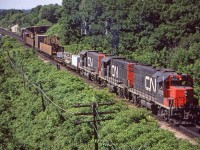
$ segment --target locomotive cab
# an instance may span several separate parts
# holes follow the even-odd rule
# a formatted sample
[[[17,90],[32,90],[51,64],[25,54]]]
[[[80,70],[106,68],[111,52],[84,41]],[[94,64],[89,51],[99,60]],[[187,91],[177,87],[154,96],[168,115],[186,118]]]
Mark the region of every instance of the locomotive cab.
[[[185,74],[183,75],[178,74],[176,75],[171,75],[169,78],[167,86],[169,86],[169,97],[173,98],[174,100],[174,107],[182,107],[186,106],[186,105],[190,107],[190,106],[194,105],[194,94],[192,82],[193,84],[193,82],[190,76]]]
[[[167,107],[171,107],[176,108],[183,107],[186,105],[193,105],[194,103],[194,99],[193,94],[194,96],[193,90],[193,86],[192,84],[193,82],[190,76],[189,75],[181,74],[183,75],[175,73],[177,72],[170,71],[172,72],[165,72],[162,74],[160,76],[157,81],[158,83],[158,92],[157,99],[164,99],[163,104]]]

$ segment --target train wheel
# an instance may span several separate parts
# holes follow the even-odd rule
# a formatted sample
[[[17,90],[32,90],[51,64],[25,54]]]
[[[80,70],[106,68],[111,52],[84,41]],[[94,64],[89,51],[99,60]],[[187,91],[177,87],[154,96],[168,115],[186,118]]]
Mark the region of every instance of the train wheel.
[[[106,87],[107,85],[106,81],[102,80],[104,81],[101,81],[100,85],[101,83],[101,87]]]
[[[137,98],[138,100],[138,96],[136,95],[134,95],[133,98],[133,103],[137,105],[137,101],[138,101]]]
[[[164,117],[165,121],[169,121],[169,111],[168,110],[164,110]]]
[[[90,79],[91,81],[95,81],[93,74],[92,76],[91,74]]]
[[[120,89],[120,97],[125,98],[125,95],[123,89]]]
[[[91,76],[88,72],[86,78],[89,80],[91,80]]]
[[[135,95],[132,95],[132,99],[131,99],[134,104],[136,102],[136,98]]]
[[[159,113],[162,119],[166,120],[167,122],[168,119],[167,110],[166,110],[162,108],[160,108]]]
[[[118,86],[117,88],[117,93],[116,93],[119,97],[123,97],[121,95],[121,90]]]
[[[142,106],[141,103],[141,97],[140,99],[137,95],[136,102],[136,106],[141,107]]]
[[[154,109],[151,110],[154,115],[157,115],[158,114],[158,110]]]
[[[182,123],[182,119],[177,118],[177,119],[174,120],[174,125],[177,126],[181,125]]]
[[[130,93],[128,93],[128,101],[130,102],[132,99],[132,94]]]

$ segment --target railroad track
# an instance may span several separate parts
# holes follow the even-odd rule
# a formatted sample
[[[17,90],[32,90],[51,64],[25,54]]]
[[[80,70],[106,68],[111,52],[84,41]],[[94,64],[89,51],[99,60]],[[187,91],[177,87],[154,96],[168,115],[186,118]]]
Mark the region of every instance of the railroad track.
[[[193,123],[178,124],[180,125],[174,124],[175,123],[171,120],[168,121],[168,122],[159,116],[155,115],[153,115],[154,117],[155,118],[161,122],[164,122],[168,124],[168,125],[176,130],[177,130],[185,135],[186,135],[191,138],[194,139],[200,138],[200,126]]]
[[[180,127],[179,128],[183,130],[183,132],[189,136],[189,137],[194,138],[200,138],[200,128],[198,126],[194,125],[180,125]]]
[[[174,128],[180,132],[188,136],[193,139],[196,138],[200,138],[200,126],[195,124],[185,124],[177,126],[175,125],[170,121],[166,123],[168,123],[173,128]],[[2,28],[0,28],[0,33],[3,34],[7,35],[18,40],[20,42],[24,44],[26,44],[23,40],[20,35],[16,34]],[[79,74],[73,71],[71,70],[73,69],[68,68],[61,64],[60,64],[62,68],[69,71],[77,76],[81,77],[83,79],[88,83],[91,84],[96,87],[101,88],[92,81],[90,81],[85,78]],[[47,57],[43,54],[39,52],[37,52],[37,55],[41,57],[44,60],[46,60],[50,62],[51,64],[56,65],[61,62],[56,61]],[[162,121],[164,120],[155,115],[153,115],[157,120]],[[128,104],[134,105],[131,101],[126,101],[127,105]]]
[[[24,41],[21,37],[21,36],[15,33],[11,32],[8,30],[1,28],[0,29],[0,33],[3,34],[4,34],[11,37],[16,39],[22,43],[26,43]]]

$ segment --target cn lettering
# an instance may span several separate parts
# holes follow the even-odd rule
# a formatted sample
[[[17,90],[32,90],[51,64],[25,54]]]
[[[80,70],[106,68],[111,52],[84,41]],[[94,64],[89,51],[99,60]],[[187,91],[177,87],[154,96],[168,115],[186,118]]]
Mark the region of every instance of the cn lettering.
[[[88,57],[88,67],[93,67],[93,59],[90,57]]]
[[[114,77],[118,78],[118,67],[113,65],[111,67],[111,73],[112,77]]]
[[[150,91],[150,92],[153,91],[153,92],[156,92],[156,79],[151,78],[148,76],[145,77],[145,88],[147,91]],[[147,83],[150,83],[147,85]],[[149,85],[149,86],[148,85]]]

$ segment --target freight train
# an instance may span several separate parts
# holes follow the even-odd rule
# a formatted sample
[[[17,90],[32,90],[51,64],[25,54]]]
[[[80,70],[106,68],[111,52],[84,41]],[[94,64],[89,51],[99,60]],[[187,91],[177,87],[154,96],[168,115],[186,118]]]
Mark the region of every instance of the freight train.
[[[58,44],[58,41],[56,36],[50,38],[50,37],[44,34],[49,27],[47,26],[35,26],[31,27],[22,29],[21,35],[25,43],[33,47],[38,51],[43,53],[47,56],[51,58],[64,65],[73,69],[89,80],[91,80],[103,86],[109,87],[110,91],[133,102],[137,105],[150,109],[153,113],[158,115],[167,120],[176,120],[180,124],[183,120],[199,122],[200,110],[198,103],[198,100],[194,98],[193,80],[190,75],[186,74],[177,73],[171,69],[162,69],[156,68],[150,65],[136,63],[136,62],[127,60],[123,57],[108,55],[95,50],[83,50],[77,55],[72,54],[65,52],[63,47]]]

